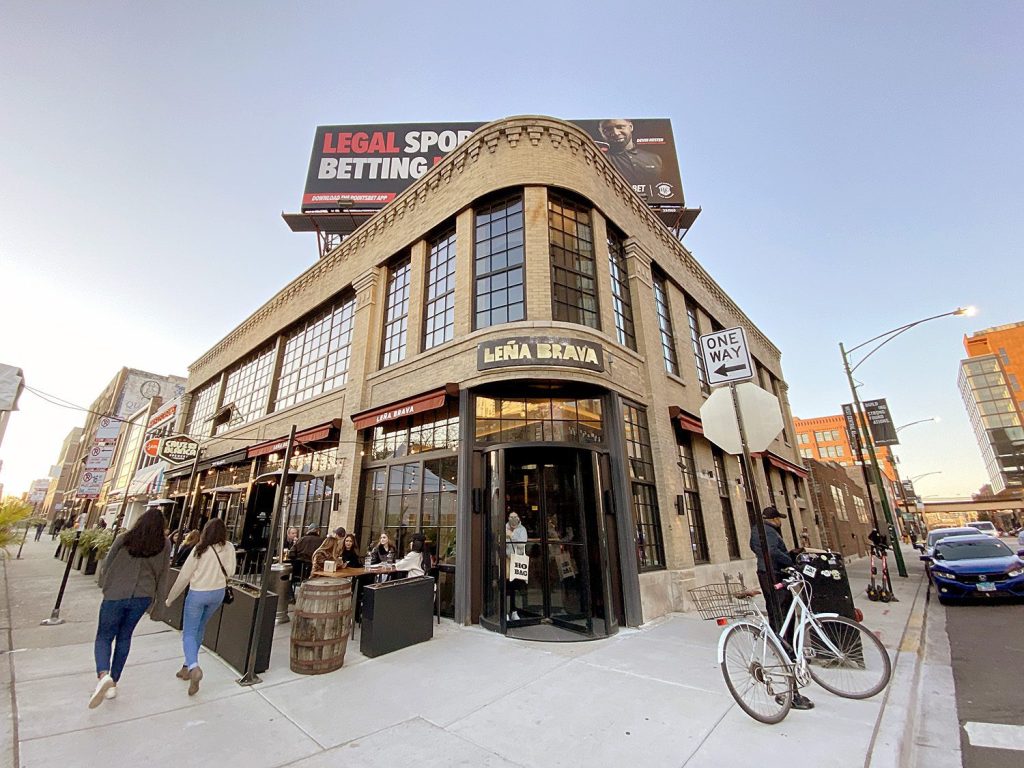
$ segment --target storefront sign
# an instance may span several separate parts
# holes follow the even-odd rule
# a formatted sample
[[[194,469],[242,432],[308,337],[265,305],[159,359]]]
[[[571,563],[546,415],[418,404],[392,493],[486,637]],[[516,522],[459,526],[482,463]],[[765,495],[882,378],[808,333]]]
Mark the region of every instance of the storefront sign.
[[[169,463],[176,464],[195,460],[199,451],[199,443],[186,435],[177,435],[160,439],[158,451],[155,455]]]
[[[144,445],[144,451],[146,455],[153,457],[157,456],[160,443],[160,438],[150,438]]]
[[[175,399],[161,407],[150,419],[147,424],[147,430],[151,430],[172,420],[176,414],[177,408],[181,398],[175,398]]]
[[[403,400],[353,415],[352,419],[356,430],[366,429],[382,423],[438,409],[445,405],[447,398],[458,396],[458,385],[448,383],[443,387]]]
[[[322,441],[330,438],[333,424],[328,424],[298,432],[295,436],[295,446],[302,444]],[[249,459],[284,451],[288,443],[288,438],[278,440],[260,444],[247,448],[246,455]]]
[[[484,342],[478,345],[477,370],[484,370],[505,367],[532,365],[553,365],[598,371],[604,371],[603,349],[600,344],[579,339],[546,337],[516,337],[508,339]]]

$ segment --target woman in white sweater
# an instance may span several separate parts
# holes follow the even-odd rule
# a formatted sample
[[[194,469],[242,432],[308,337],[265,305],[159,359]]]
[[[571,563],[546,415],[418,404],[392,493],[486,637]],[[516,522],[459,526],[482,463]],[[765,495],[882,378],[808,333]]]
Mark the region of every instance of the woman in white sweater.
[[[236,565],[236,553],[233,545],[226,540],[226,526],[220,518],[214,518],[209,521],[204,528],[199,541],[186,560],[179,575],[167,596],[166,603],[167,607],[188,587],[189,591],[184,604],[182,637],[184,662],[176,677],[190,682],[188,692],[190,696],[198,692],[203,673],[198,663],[198,655],[207,622],[223,601],[228,577],[234,573]]]

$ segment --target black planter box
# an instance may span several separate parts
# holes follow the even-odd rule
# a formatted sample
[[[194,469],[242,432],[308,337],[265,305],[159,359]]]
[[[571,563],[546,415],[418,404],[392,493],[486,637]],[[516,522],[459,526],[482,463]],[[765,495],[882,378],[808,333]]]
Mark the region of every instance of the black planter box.
[[[73,568],[77,570],[81,570],[83,566],[85,557],[86,557],[80,550],[76,550],[74,557]]]
[[[97,572],[98,561],[93,551],[90,551],[84,564],[83,571],[84,575],[93,575]]]
[[[215,652],[225,661],[241,673],[245,672],[249,657],[249,646],[254,625],[258,601],[256,596],[234,585],[235,600],[232,604],[222,606],[219,632]],[[259,673],[268,670],[276,616],[277,594],[270,592],[263,599],[264,607],[254,672]]]
[[[163,621],[173,628],[180,631],[182,628],[182,619],[185,596],[186,592],[182,592],[172,603],[170,607],[165,609],[164,617]],[[169,568],[169,584],[173,585],[177,578],[180,572],[180,568]]]
[[[430,576],[397,580],[366,586],[363,591],[360,642],[360,652],[367,657],[376,657],[432,638],[433,626],[434,581]]]

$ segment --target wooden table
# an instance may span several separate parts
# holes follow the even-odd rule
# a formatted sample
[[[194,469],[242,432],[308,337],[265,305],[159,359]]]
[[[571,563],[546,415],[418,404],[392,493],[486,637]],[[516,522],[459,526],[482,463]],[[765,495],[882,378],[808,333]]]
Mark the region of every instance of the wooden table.
[[[355,568],[345,568],[339,569],[333,572],[320,571],[316,571],[311,574],[311,577],[342,578],[347,577],[355,577],[367,575],[386,574],[396,573],[398,570],[391,566],[384,567],[364,568],[359,567]]]

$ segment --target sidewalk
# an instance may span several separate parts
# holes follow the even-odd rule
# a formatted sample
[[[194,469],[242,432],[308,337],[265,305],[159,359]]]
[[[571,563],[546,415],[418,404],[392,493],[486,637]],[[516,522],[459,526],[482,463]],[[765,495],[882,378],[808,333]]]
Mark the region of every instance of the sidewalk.
[[[905,674],[887,692],[867,701],[843,700],[813,686],[807,692],[817,705],[811,712],[793,712],[778,726],[763,726],[740,711],[727,692],[714,653],[721,629],[690,614],[675,614],[602,641],[554,644],[511,640],[480,629],[442,621],[432,641],[375,659],[363,658],[351,640],[342,671],[314,677],[291,674],[288,665],[289,623],[277,628],[271,666],[258,686],[240,688],[234,671],[204,649],[200,659],[205,675],[200,693],[191,698],[174,674],[181,664],[180,634],[145,617],[139,626],[117,698],[91,711],[85,706],[95,682],[91,649],[100,597],[94,578],[72,570],[61,613],[68,623],[55,627],[38,626],[51,612],[64,564],[52,557],[56,545],[46,535],[40,543],[27,543],[21,560],[7,559],[1,568],[0,619],[4,622],[3,649],[11,648],[2,678],[12,694],[0,697],[10,717],[0,766],[13,765],[16,748],[23,768],[54,766],[183,766],[229,759],[246,768],[357,766],[573,766],[594,764],[702,767],[748,764],[754,756],[786,755],[814,768],[866,766],[873,747],[872,764],[899,765],[900,739],[877,727],[879,720],[904,728],[910,691]],[[851,583],[866,622],[894,654],[904,645],[895,669],[915,673],[924,577],[913,550],[906,550],[911,576],[894,583],[900,603],[871,603],[863,595],[868,566],[866,560],[851,564]]]

